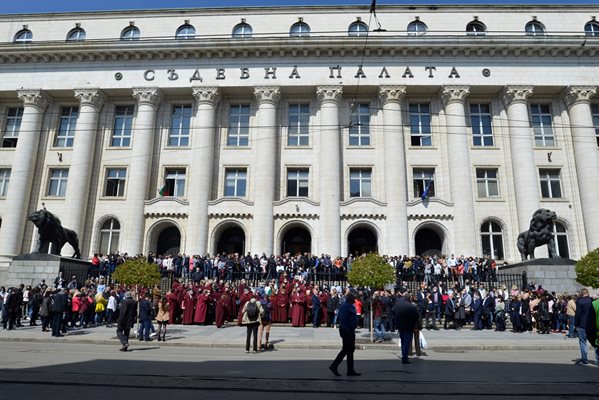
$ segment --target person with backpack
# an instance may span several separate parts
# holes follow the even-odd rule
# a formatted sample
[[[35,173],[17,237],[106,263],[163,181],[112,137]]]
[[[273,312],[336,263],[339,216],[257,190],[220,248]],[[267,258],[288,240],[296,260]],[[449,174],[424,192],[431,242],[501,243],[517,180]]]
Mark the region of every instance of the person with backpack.
[[[242,311],[242,325],[247,326],[246,347],[246,353],[250,353],[250,340],[253,333],[253,354],[258,352],[257,342],[258,330],[261,320],[264,315],[264,311],[260,302],[256,301],[256,297],[253,297],[244,304]]]

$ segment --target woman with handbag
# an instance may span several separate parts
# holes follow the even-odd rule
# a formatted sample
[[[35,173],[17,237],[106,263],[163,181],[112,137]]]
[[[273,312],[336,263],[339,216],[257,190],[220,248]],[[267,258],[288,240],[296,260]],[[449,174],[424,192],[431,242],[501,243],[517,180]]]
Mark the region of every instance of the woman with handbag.
[[[158,341],[165,341],[165,337],[170,316],[170,306],[167,300],[167,296],[162,296],[158,303],[158,312],[156,318],[159,327],[158,332]]]

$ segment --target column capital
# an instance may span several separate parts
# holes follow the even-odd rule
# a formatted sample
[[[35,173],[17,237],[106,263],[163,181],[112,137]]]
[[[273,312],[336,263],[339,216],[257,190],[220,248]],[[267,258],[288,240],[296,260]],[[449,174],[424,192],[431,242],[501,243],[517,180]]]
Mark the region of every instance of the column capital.
[[[74,97],[80,101],[80,106],[87,105],[94,107],[99,110],[101,109],[106,100],[106,96],[102,90],[98,88],[83,88],[81,89],[74,89]]]
[[[258,86],[254,88],[254,94],[259,103],[269,103],[277,105],[281,96],[280,89],[279,87],[269,86]]]
[[[321,103],[325,103],[329,102],[336,103],[341,99],[343,92],[343,85],[328,85],[326,86],[317,86],[316,90],[317,94],[317,97]]]
[[[132,88],[132,92],[133,97],[137,100],[139,105],[145,104],[156,108],[160,103],[162,99],[162,93],[158,87],[140,87],[136,88]]]
[[[527,99],[532,95],[533,91],[533,86],[522,86],[513,85],[509,86],[505,86],[501,94],[504,103],[506,107],[516,103],[527,103]]]
[[[440,95],[444,106],[445,107],[451,103],[457,102],[463,104],[466,98],[470,93],[470,86],[447,85],[449,86],[442,86]]]
[[[379,99],[381,104],[392,103],[398,103],[402,101],[406,94],[406,86],[379,86]]]
[[[192,87],[193,95],[195,99],[198,104],[208,104],[214,107],[217,105],[220,100],[220,91],[218,87],[209,87],[195,86]]]
[[[564,103],[568,109],[577,104],[584,103],[589,104],[592,96],[596,94],[597,90],[597,86],[568,86],[561,94],[561,98]]]
[[[37,89],[31,90],[20,90],[17,92],[18,98],[22,101],[25,106],[32,106],[37,108],[43,112],[48,107],[50,100],[49,96],[44,91]]]

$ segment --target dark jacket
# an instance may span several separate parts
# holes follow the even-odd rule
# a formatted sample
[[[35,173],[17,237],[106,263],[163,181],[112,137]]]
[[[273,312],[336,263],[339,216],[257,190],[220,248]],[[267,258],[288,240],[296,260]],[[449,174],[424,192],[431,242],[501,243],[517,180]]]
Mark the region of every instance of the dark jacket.
[[[135,322],[137,315],[137,302],[131,298],[128,298],[119,304],[119,315],[117,325],[118,329],[131,329]]]
[[[599,298],[592,303],[587,315],[586,326],[585,330],[587,339],[591,344],[594,348],[599,348],[599,316],[596,310],[599,309]]]
[[[146,299],[142,299],[139,304],[139,319],[140,321],[151,320],[153,317],[152,312],[153,314],[153,308],[151,303]]]
[[[68,303],[67,294],[61,291],[60,292],[55,294],[53,302],[49,310],[53,313],[62,313],[66,312]]]
[[[585,329],[586,325],[587,318],[589,311],[592,307],[592,300],[589,296],[585,296],[580,298],[576,301],[575,326],[580,328]]]
[[[357,326],[357,317],[356,310],[354,305],[346,302],[344,302],[339,309],[337,319],[337,323],[339,324],[340,334],[342,336],[346,334],[353,334]]]
[[[396,325],[400,331],[407,332],[413,332],[419,320],[419,315],[417,309],[415,305],[402,298],[400,298],[393,307],[392,310],[396,323]]]

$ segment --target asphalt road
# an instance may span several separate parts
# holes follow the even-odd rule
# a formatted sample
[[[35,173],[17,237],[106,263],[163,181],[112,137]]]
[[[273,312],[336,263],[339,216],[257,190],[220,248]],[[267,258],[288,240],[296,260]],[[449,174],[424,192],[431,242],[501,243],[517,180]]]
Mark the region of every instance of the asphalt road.
[[[438,400],[447,396],[458,396],[462,399],[481,399],[530,398],[541,396],[546,399],[599,398],[599,367],[574,366],[571,361],[579,355],[574,350],[534,351],[429,351],[427,355],[409,365],[401,365],[399,351],[362,350],[356,352],[356,369],[364,374],[359,377],[335,377],[326,369],[336,354],[335,350],[313,350],[283,349],[257,354],[247,354],[241,349],[223,349],[145,346],[126,353],[118,352],[118,346],[66,343],[0,342],[0,400],[18,398],[60,399],[78,397],[88,400],[112,398],[127,399],[162,398],[197,399],[201,396],[219,400],[244,398],[275,399],[294,399],[300,397],[314,399],[366,399],[376,395],[377,399],[417,398]],[[339,369],[345,373],[345,363]]]

